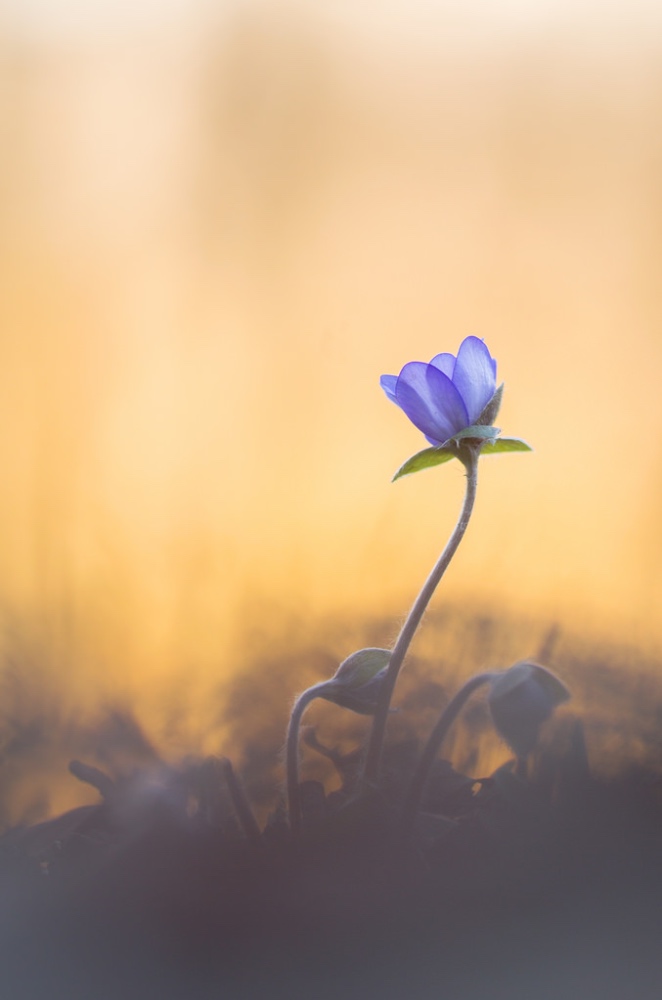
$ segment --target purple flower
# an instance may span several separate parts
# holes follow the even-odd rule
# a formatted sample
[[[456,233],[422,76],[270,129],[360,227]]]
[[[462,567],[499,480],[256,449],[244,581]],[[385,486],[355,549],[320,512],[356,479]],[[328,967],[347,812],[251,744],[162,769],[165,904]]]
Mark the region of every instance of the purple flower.
[[[447,353],[437,354],[429,364],[414,361],[405,365],[399,376],[383,375],[379,381],[387,396],[400,407],[433,446],[441,446],[459,432],[475,424],[496,392],[496,364],[484,342],[477,337],[469,336],[461,343],[457,356]]]

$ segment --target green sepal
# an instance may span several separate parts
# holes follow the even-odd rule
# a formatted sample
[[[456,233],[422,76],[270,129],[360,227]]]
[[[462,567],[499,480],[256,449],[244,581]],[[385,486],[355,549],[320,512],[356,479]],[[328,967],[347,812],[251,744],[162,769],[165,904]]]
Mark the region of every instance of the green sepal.
[[[493,426],[489,426],[474,424],[460,431],[442,445],[442,447],[450,446],[451,442],[457,442],[468,439],[483,440],[487,441],[496,439],[501,430]]]
[[[532,452],[533,448],[528,443],[521,439],[517,438],[498,438],[486,442],[481,451],[481,455],[485,455],[512,452]]]

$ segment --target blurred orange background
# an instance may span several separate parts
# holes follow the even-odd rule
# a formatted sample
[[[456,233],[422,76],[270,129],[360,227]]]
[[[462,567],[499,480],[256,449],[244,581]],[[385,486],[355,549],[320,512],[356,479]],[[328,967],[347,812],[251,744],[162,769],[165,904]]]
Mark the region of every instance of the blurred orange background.
[[[7,0],[0,14],[0,470],[0,607],[5,660],[39,676],[39,698],[61,697],[74,712],[121,692],[156,730],[168,697],[191,709],[191,730],[203,728],[211,691],[290,623],[392,616],[394,632],[452,528],[463,493],[463,469],[456,463],[390,485],[391,474],[426,441],[380,391],[378,377],[457,346],[468,333],[485,338],[507,386],[499,426],[533,444],[536,452],[484,460],[474,521],[434,604],[450,598],[480,612],[534,618],[657,653],[662,639],[662,392],[662,15],[655,5],[478,4],[370,3],[128,3]]]

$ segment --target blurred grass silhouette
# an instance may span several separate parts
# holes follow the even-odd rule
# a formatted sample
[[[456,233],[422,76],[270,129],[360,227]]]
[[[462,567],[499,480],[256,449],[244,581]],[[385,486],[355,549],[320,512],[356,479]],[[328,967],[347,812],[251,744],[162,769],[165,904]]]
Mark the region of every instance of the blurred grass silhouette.
[[[72,779],[66,767],[73,757],[97,765],[115,777],[162,760],[175,764],[190,755],[213,753],[229,756],[241,772],[250,798],[263,818],[275,805],[283,786],[282,748],[289,710],[296,692],[332,675],[348,649],[391,643],[395,622],[378,618],[362,624],[333,617],[311,624],[293,618],[248,630],[240,664],[206,695],[203,713],[175,674],[169,687],[161,678],[136,706],[126,691],[90,703],[86,709],[71,701],[67,685],[43,670],[38,660],[24,661],[17,647],[0,674],[0,793],[2,826],[39,821],[66,809],[97,800],[94,791]],[[446,702],[470,675],[482,669],[503,668],[522,658],[536,658],[556,671],[570,687],[573,697],[549,725],[548,741],[563,730],[563,718],[569,715],[583,720],[590,765],[595,776],[662,774],[662,742],[659,735],[662,689],[657,661],[648,661],[634,649],[590,642],[580,635],[564,635],[553,625],[485,613],[481,616],[452,604],[427,616],[398,685],[388,731],[389,741],[424,740]],[[442,751],[459,771],[484,778],[513,755],[494,732],[483,698],[477,697],[470,702]],[[370,720],[317,701],[304,718],[322,744],[347,753],[362,746]],[[339,785],[339,776],[325,756],[304,747],[302,779],[323,780],[328,791]]]

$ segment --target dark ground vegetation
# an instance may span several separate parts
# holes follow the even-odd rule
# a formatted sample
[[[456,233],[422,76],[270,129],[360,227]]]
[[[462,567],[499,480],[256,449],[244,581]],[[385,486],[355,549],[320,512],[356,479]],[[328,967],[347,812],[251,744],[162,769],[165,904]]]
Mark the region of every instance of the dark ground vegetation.
[[[259,1000],[447,1000],[658,1000],[662,993],[662,773],[655,722],[662,707],[662,686],[647,675],[628,674],[632,703],[621,717],[617,713],[618,667],[573,660],[579,704],[555,720],[524,775],[508,760],[489,774],[464,773],[470,750],[436,763],[412,845],[405,851],[395,848],[393,832],[405,784],[417,755],[417,721],[403,718],[417,703],[416,689],[443,704],[446,694],[426,687],[424,662],[401,696],[402,713],[385,756],[382,787],[366,796],[355,796],[359,750],[328,747],[320,730],[306,731],[307,753],[338,773],[334,792],[303,772],[304,836],[293,845],[271,778],[280,766],[275,752],[264,777],[255,772],[264,749],[254,748],[244,775],[248,797],[273,798],[259,833],[241,827],[227,790],[227,769],[216,759],[191,758],[178,763],[151,762],[120,773],[91,760],[72,764],[73,777],[97,788],[102,800],[45,823],[15,825],[0,837],[0,995],[8,1000]],[[478,706],[465,722],[467,747],[486,724]],[[554,666],[573,684],[559,657]],[[591,692],[600,689],[603,697],[590,705]]]

